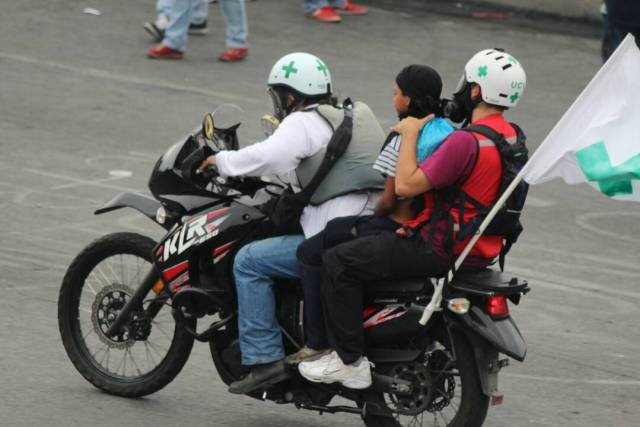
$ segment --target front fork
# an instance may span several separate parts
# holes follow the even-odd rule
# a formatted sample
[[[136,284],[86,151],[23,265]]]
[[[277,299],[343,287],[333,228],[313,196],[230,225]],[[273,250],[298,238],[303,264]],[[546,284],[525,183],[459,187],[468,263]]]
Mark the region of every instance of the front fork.
[[[116,335],[128,321],[133,312],[142,310],[142,306],[144,299],[158,281],[158,273],[152,268],[147,274],[140,285],[122,309],[114,321],[105,333],[109,337]],[[146,315],[153,319],[158,313],[164,304],[166,297],[158,295],[149,305],[146,311]]]

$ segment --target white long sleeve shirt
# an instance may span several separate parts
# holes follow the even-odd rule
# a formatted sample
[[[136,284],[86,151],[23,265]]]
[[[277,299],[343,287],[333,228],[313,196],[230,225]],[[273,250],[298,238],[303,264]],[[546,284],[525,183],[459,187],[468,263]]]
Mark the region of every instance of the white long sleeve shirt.
[[[239,176],[288,175],[289,181],[297,192],[300,188],[295,170],[303,159],[313,156],[328,144],[332,136],[332,129],[317,113],[310,111],[294,112],[286,117],[274,133],[269,138],[236,151],[222,151],[216,155],[216,163],[221,176]],[[300,222],[306,238],[311,237],[324,229],[327,222],[336,217],[371,214],[380,192],[366,192],[349,194],[331,199],[317,206],[308,205],[303,212]]]

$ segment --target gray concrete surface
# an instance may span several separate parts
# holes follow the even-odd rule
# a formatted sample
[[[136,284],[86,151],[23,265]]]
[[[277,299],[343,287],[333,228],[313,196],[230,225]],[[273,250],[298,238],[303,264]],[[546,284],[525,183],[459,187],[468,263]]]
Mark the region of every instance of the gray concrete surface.
[[[509,0],[480,0],[481,3],[490,3],[518,9],[546,13],[565,17],[597,20],[601,19],[600,8],[603,2],[602,0]]]
[[[600,66],[597,40],[550,34],[408,10],[372,8],[369,17],[345,18],[344,25],[324,26],[302,16],[300,0],[248,2],[251,31],[251,56],[242,64],[219,64],[213,59],[222,47],[223,25],[216,7],[212,6],[209,36],[190,39],[186,60],[179,62],[153,62],[143,56],[150,43],[140,25],[152,16],[153,2],[83,0],[20,1],[0,0],[0,208],[0,291],[0,426],[308,426],[361,425],[356,416],[321,415],[229,395],[213,368],[206,346],[198,345],[181,375],[165,389],[144,399],[129,400],[112,397],[95,390],[74,369],[63,350],[57,329],[56,296],[66,267],[83,246],[105,233],[127,230],[159,237],[159,231],[132,210],[94,218],[92,211],[120,190],[143,190],[155,159],[172,143],[201,120],[202,113],[223,102],[235,102],[247,112],[241,134],[245,144],[260,137],[258,118],[267,108],[264,81],[271,64],[279,56],[292,50],[309,50],[321,56],[332,70],[338,93],[368,102],[386,127],[394,123],[391,100],[393,78],[402,66],[418,61],[431,64],[443,73],[447,94],[454,88],[466,58],[479,49],[500,44],[518,57],[528,70],[529,84],[521,105],[509,117],[523,126],[535,148]],[[533,188],[525,219],[526,232],[508,260],[508,269],[530,281],[533,290],[512,313],[529,344],[527,359],[504,370],[500,380],[506,403],[490,410],[487,426],[634,427],[640,418],[640,322],[639,205],[609,201],[586,186],[570,187],[559,181]],[[83,7],[96,7],[104,13],[99,17],[81,14]],[[111,176],[113,170],[131,170],[132,177]]]

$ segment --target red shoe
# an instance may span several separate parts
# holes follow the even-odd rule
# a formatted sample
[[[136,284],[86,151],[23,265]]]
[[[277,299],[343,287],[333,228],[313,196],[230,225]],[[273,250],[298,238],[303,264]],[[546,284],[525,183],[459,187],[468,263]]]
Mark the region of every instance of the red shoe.
[[[249,52],[247,48],[227,48],[217,59],[223,62],[234,62],[242,60],[247,57]]]
[[[344,5],[341,9],[342,12],[348,15],[364,15],[368,13],[368,11],[366,7],[361,5],[355,4],[350,0],[345,0],[345,4]]]
[[[185,53],[171,48],[165,45],[161,44],[151,48],[147,52],[147,57],[154,59],[182,59]]]
[[[316,20],[321,22],[330,23],[337,23],[341,22],[341,18],[334,8],[328,6],[324,6],[307,15],[308,17]]]

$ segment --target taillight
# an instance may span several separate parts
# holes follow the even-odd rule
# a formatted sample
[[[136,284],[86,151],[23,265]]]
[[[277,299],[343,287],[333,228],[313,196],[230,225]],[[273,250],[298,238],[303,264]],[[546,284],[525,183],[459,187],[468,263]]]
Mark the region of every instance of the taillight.
[[[492,317],[505,317],[509,315],[509,310],[507,301],[506,297],[502,295],[492,296],[487,298],[486,303],[487,310],[488,314]]]

